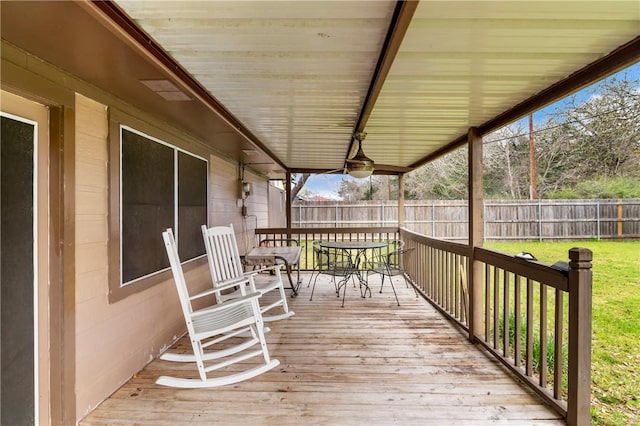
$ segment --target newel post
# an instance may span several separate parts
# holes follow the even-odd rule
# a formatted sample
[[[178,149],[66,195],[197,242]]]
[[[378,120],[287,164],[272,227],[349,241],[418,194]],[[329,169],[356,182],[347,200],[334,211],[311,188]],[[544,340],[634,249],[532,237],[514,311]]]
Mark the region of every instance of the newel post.
[[[590,401],[591,367],[592,310],[592,252],[584,248],[571,248],[569,252],[569,273],[568,278],[569,292],[568,378],[567,424],[571,426],[586,425],[590,424]]]

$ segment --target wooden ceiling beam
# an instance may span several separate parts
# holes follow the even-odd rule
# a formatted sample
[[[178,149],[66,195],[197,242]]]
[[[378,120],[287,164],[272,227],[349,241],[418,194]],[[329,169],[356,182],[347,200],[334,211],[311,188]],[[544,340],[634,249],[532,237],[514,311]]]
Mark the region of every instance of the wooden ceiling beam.
[[[391,67],[400,48],[405,35],[418,5],[418,1],[407,1],[399,0],[396,5],[392,19],[376,65],[368,91],[366,95],[357,120],[354,126],[353,135],[363,132]],[[346,160],[357,149],[356,142],[352,137],[348,150],[345,155],[345,167],[346,165]]]

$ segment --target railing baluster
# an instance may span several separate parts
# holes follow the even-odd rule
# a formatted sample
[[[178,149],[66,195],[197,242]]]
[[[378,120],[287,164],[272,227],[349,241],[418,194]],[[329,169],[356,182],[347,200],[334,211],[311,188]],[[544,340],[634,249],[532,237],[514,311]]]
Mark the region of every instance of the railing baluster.
[[[557,289],[555,293],[556,306],[554,326],[555,335],[554,336],[554,380],[553,393],[555,398],[560,398],[562,393],[563,363],[563,319],[564,303],[563,292]]]
[[[454,285],[452,291],[454,296],[454,300],[453,302],[455,310],[455,316],[463,321],[463,318],[460,300],[460,294],[462,290],[461,273],[461,268],[458,254],[453,254],[454,264]]]
[[[448,312],[452,313],[451,298],[451,287],[453,271],[452,272],[451,253],[443,252],[445,263],[445,269],[443,284],[443,292],[445,308]]]
[[[533,376],[533,327],[534,323],[533,314],[533,283],[531,279],[526,280],[527,285],[526,296],[526,357],[525,372],[527,376]]]
[[[493,342],[493,346],[496,350],[499,349],[499,316],[500,296],[499,279],[500,271],[497,266],[494,266],[494,295],[493,318],[494,316],[493,325],[493,333],[494,337]]]
[[[546,387],[547,383],[547,331],[547,287],[541,284],[540,289],[540,346],[539,365],[540,363],[539,382],[540,386]]]
[[[516,274],[514,277],[514,365],[518,368],[521,364],[521,336],[520,332],[521,328],[521,299],[520,276]]]
[[[510,302],[509,300],[510,292],[509,271],[503,271],[503,288],[504,295],[503,302],[503,356],[508,358],[510,354],[509,351],[509,336],[510,332],[509,315],[510,311],[509,306]]]
[[[490,311],[491,301],[491,297],[490,274],[490,265],[485,263],[484,281],[485,283],[485,333],[484,337],[485,341],[490,341],[490,317],[491,309]]]

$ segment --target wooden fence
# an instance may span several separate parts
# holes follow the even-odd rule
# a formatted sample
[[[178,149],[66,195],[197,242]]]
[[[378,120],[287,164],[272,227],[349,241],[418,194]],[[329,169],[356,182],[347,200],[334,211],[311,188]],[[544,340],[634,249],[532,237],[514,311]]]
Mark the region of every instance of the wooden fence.
[[[603,199],[597,200],[487,200],[484,205],[484,226],[485,240],[523,240],[640,238],[640,199],[619,200]],[[297,203],[292,206],[292,226],[297,227],[370,227],[398,226],[398,209],[396,201],[384,202],[375,201],[354,203],[329,202]],[[447,200],[417,201],[407,200],[405,204],[405,228],[430,237],[456,241],[467,241],[467,218],[468,212],[466,200]]]

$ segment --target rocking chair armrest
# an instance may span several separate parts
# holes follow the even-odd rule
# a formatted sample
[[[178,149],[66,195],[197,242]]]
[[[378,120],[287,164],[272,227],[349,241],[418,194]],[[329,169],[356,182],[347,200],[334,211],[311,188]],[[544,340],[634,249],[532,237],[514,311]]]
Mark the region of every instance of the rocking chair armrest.
[[[216,292],[220,290],[218,289],[210,289],[208,290],[207,290],[189,297],[189,300],[195,300],[204,297],[208,296],[215,293]]]
[[[241,304],[245,304],[249,301],[256,299],[256,300],[262,296],[262,292],[254,292],[244,296],[233,299],[228,300],[224,302],[205,308],[196,311],[191,314],[193,318],[194,317],[209,314],[216,311],[227,309],[233,306]]]
[[[250,278],[246,277],[239,277],[224,281],[223,281],[215,285],[215,288],[210,289],[194,295],[189,297],[189,300],[195,300],[203,297],[208,296],[220,291],[235,287],[242,284],[250,284]]]

